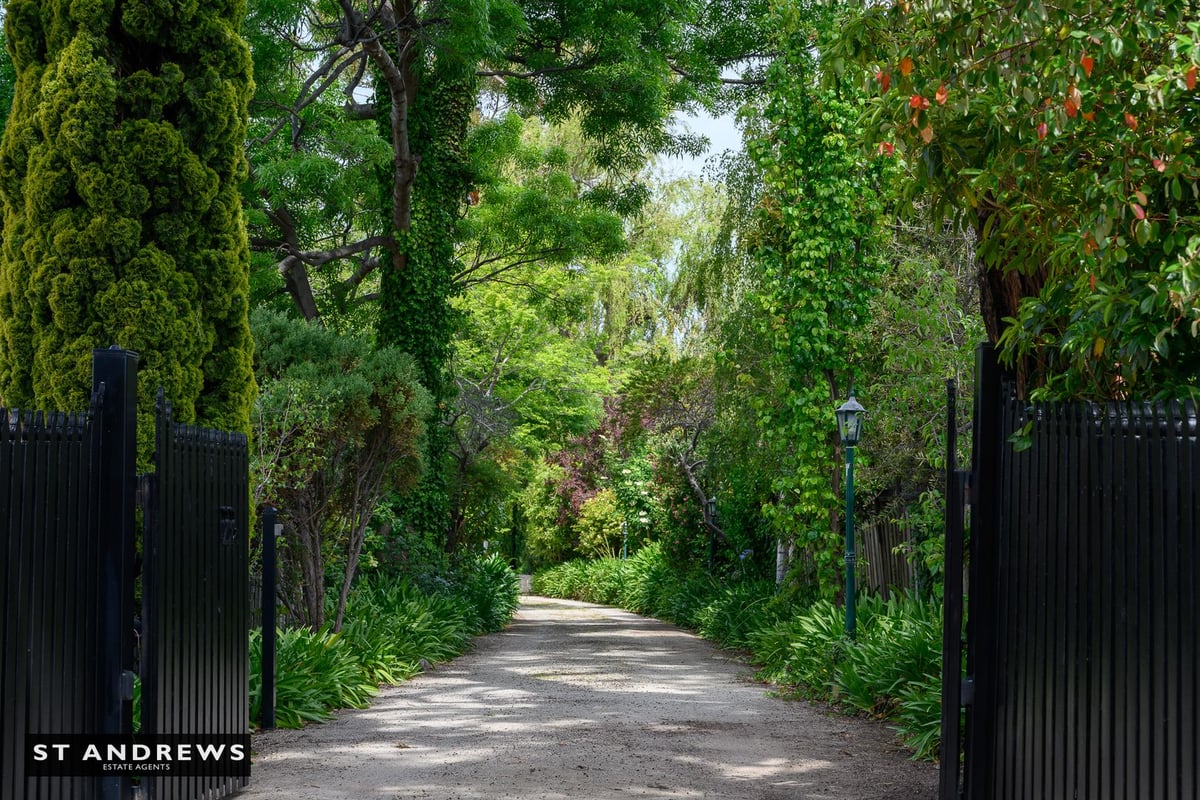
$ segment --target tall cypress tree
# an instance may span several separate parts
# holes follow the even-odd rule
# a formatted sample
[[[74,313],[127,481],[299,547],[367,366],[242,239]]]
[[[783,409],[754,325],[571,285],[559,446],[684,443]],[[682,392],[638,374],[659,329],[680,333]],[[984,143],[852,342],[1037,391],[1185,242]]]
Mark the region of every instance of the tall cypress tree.
[[[141,430],[143,443],[153,434],[148,422],[156,387],[163,386],[178,419],[246,431],[253,397],[252,344],[248,323],[248,249],[238,189],[247,172],[244,150],[247,110],[252,87],[250,54],[238,31],[246,9],[242,0],[184,0],[167,4],[150,0],[8,0],[5,34],[17,76],[12,110],[0,146],[0,198],[3,204],[3,247],[0,253],[0,403],[30,407],[77,408],[86,405],[92,348],[116,344],[140,352]]]

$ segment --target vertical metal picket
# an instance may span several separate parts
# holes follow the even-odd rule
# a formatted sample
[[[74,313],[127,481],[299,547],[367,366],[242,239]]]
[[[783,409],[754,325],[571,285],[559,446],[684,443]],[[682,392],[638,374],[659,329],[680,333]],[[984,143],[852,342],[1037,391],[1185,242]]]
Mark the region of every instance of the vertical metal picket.
[[[0,793],[0,800],[130,800],[133,784],[128,778],[27,777],[24,760],[27,734],[131,735],[134,678],[136,502],[136,396],[137,354],[117,348],[93,351],[92,409],[85,415],[0,410],[0,524],[7,526],[6,558],[0,565]],[[159,472],[144,483],[146,580],[143,604],[144,733],[248,734],[248,450],[245,436],[172,424],[169,418],[159,425]],[[242,777],[213,776],[144,783],[153,796],[211,800],[232,794],[246,782]]]
[[[957,463],[957,387],[954,380],[947,382],[947,408],[945,506],[945,549],[942,666],[941,757],[939,791],[940,800],[958,800],[960,793],[960,771],[959,756],[962,738],[960,719],[962,682],[963,564],[963,515],[962,496]]]
[[[26,735],[86,733],[123,734],[130,732],[130,697],[133,660],[133,498],[129,482],[135,457],[135,402],[136,354],[114,348],[94,351],[92,406],[88,414],[0,411],[0,505],[7,534],[5,563],[0,572],[0,705],[5,711],[0,727],[0,796],[1,800],[125,799],[130,781],[118,778],[28,777],[25,772]]]
[[[1057,800],[1061,798],[1192,800],[1197,796],[1197,637],[1197,592],[1200,564],[1194,533],[1200,513],[1196,408],[1193,403],[1034,403],[1018,399],[986,348],[980,351],[973,454],[970,607],[967,623],[968,714],[964,737],[963,793],[970,800]],[[951,544],[958,535],[947,518],[947,604],[952,599]],[[1028,448],[1010,446],[1010,437],[1026,441]],[[947,779],[941,791],[944,799],[953,786]]]
[[[249,500],[247,437],[174,422],[170,406],[159,394],[156,437],[155,476],[147,510],[144,545],[143,731],[150,734],[249,734],[248,686],[249,582],[248,554]],[[246,783],[242,777],[210,774],[168,779],[148,778],[143,781],[151,800],[216,800],[236,793]]]
[[[276,728],[276,655],[277,633],[277,569],[276,528],[277,510],[272,506],[265,506],[262,510],[262,594],[261,689],[262,693],[260,719],[261,728],[269,730]]]

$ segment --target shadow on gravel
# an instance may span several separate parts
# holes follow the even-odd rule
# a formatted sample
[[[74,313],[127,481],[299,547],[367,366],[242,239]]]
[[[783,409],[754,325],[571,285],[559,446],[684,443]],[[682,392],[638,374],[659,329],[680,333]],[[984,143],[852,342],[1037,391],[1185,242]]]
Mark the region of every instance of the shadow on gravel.
[[[242,797],[349,798],[424,798],[578,800],[636,797],[679,798],[917,800],[935,797],[936,767],[909,761],[885,727],[868,721],[832,715],[807,704],[780,701],[750,680],[750,669],[703,641],[672,626],[619,611],[567,601],[526,597],[519,616],[506,631],[482,638],[473,652],[399,687],[386,689],[370,709],[340,713],[335,721],[294,732],[278,731],[255,735],[256,758],[250,788]]]

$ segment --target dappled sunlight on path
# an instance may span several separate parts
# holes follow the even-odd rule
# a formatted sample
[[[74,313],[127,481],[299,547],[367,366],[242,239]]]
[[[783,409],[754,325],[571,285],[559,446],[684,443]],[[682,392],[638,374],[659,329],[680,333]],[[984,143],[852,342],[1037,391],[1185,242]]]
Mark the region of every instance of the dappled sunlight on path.
[[[480,639],[474,652],[401,686],[384,690],[370,709],[340,712],[334,721],[302,730],[257,733],[251,786],[242,798],[294,797],[303,800],[390,798],[554,800],[601,800],[626,797],[681,798],[904,800],[933,799],[936,771],[932,765],[911,763],[884,726],[773,698],[750,678],[750,670],[722,651],[675,627],[620,611],[575,602],[528,597],[508,630]]]

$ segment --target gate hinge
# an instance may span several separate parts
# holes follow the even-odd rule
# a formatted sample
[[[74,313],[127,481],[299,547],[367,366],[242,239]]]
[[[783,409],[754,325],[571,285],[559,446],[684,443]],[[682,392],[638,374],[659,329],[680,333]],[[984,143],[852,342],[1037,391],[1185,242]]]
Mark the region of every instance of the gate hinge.
[[[970,706],[974,704],[975,698],[975,680],[973,676],[965,676],[961,684],[960,691],[960,703],[964,706]]]

